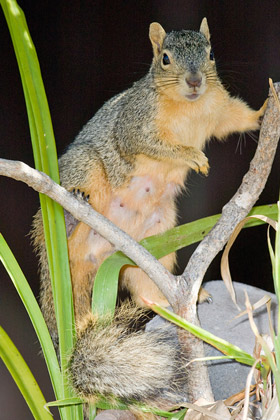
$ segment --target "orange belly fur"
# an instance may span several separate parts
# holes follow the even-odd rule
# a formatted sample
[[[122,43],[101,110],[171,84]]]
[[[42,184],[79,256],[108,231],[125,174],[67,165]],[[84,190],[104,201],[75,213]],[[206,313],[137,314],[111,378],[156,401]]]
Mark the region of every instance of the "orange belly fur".
[[[101,178],[92,176],[91,190],[84,193],[90,193],[90,204],[119,227],[138,241],[146,237],[163,232],[175,226],[176,222],[176,210],[175,201],[176,197],[184,185],[187,168],[178,167],[174,169],[174,162],[155,161],[144,156],[139,156],[133,174],[128,182],[123,186],[113,191],[106,182],[103,176],[103,185],[97,185],[93,180]],[[83,223],[79,223],[68,241],[69,253],[74,295],[74,302],[81,301],[82,290],[89,290],[89,278],[93,279],[98,268],[105,258],[115,251],[114,247],[106,240]],[[166,300],[155,285],[141,269],[133,267],[127,267],[122,273],[120,281],[122,286],[128,289],[139,305],[143,305],[142,296],[166,305]],[[176,259],[174,252],[160,260],[169,270],[173,269]],[[83,298],[86,302],[76,315],[83,315],[90,303],[87,293]]]

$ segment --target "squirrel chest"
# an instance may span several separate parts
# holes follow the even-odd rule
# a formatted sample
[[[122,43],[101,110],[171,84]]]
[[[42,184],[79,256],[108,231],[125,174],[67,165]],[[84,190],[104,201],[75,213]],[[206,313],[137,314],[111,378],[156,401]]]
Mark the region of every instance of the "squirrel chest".
[[[224,93],[218,87],[212,88],[208,87],[207,91],[197,102],[191,103],[187,101],[180,95],[173,94],[173,99],[163,94],[158,102],[158,111],[156,119],[156,124],[160,137],[171,144],[181,144],[185,146],[192,146],[202,150],[206,142],[214,133],[219,122],[219,118],[222,111],[222,106],[226,103]]]
[[[168,158],[152,158],[140,153],[136,158],[133,171],[128,182],[122,187],[115,190],[112,194],[112,198],[106,216],[114,222],[127,230],[130,222],[133,224],[132,231],[138,226],[141,233],[137,234],[137,240],[141,236],[146,236],[147,227],[154,221],[163,224],[169,213],[169,207],[173,207],[174,200],[184,186],[186,176],[189,168],[183,160]],[[179,101],[162,98],[159,102],[157,117],[155,122],[159,137],[162,141],[172,145],[194,146],[199,149],[203,148],[207,139],[213,132],[213,125],[211,121],[211,108],[208,103],[207,108],[202,101],[194,107],[194,103],[190,105],[185,101]],[[142,217],[142,223],[138,223]],[[158,226],[155,230],[160,231]]]
[[[128,175],[128,179],[123,186],[112,190],[108,196],[106,208],[103,213],[108,218],[138,241],[146,237],[163,232],[172,227],[176,222],[176,214],[175,201],[176,197],[184,187],[186,176],[189,169],[184,160],[174,159],[170,157],[154,158],[141,153],[136,156],[132,173]],[[209,92],[207,100],[202,100],[198,103],[189,105],[187,101],[168,98],[162,95],[158,103],[158,110],[155,124],[158,135],[162,142],[172,145],[194,146],[199,149],[203,148],[207,139],[211,136],[214,130],[214,118],[210,118],[213,111],[211,104],[211,92]],[[113,249],[109,243],[97,235],[90,234],[88,239],[89,243],[89,249],[85,258],[93,258],[93,254],[106,257]],[[91,197],[95,194],[90,192]]]

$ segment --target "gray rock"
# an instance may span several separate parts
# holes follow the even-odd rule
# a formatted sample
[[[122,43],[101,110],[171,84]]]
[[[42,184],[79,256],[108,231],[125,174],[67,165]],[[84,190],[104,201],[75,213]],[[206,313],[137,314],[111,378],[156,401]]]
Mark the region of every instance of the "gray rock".
[[[246,315],[233,321],[233,319],[239,312],[232,300],[223,282],[221,281],[212,281],[205,284],[205,288],[212,296],[213,302],[210,304],[205,303],[198,306],[198,313],[202,328],[234,344],[252,355],[255,344],[255,337],[251,329],[248,318]],[[241,391],[246,385],[246,380],[250,367],[231,360],[225,360],[221,361],[214,361],[208,362],[209,375],[215,400],[224,399],[235,393]],[[274,325],[276,325],[277,307],[277,300],[275,295],[260,289],[244,284],[234,282],[234,287],[237,298],[237,303],[243,311],[245,308],[245,290],[248,294],[251,304],[255,303],[265,295],[269,295],[272,300],[271,309]],[[269,333],[269,327],[266,306],[254,311],[254,319],[260,333],[262,334]],[[205,344],[205,352],[207,356],[216,356],[223,355],[212,346]]]
[[[212,281],[205,284],[204,287],[212,296],[212,303],[204,303],[198,306],[198,315],[203,328],[219,337],[224,339],[237,346],[252,355],[255,344],[255,338],[246,315],[234,320],[234,318],[239,312],[232,300],[223,282],[221,281]],[[247,376],[249,372],[250,367],[231,360],[207,361],[209,372],[210,380],[215,400],[225,399],[245,388]],[[276,324],[277,308],[277,300],[275,295],[257,288],[243,284],[234,282],[234,287],[237,298],[237,303],[243,311],[245,308],[245,290],[248,294],[251,304],[255,303],[265,295],[269,295],[272,300],[271,308],[274,325]],[[262,334],[269,333],[268,319],[265,305],[254,312],[254,319],[260,333]],[[146,327],[147,331],[158,327],[165,321],[157,315]],[[220,356],[224,355],[208,344],[205,344],[205,356]],[[174,340],[176,340],[176,329],[172,326],[169,333],[174,335]]]

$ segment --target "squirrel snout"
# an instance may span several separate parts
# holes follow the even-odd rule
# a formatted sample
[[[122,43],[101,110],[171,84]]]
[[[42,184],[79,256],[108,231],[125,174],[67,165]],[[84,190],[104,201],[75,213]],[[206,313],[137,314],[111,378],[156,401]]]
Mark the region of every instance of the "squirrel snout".
[[[186,82],[189,87],[192,88],[200,87],[202,83],[202,77],[201,75],[196,73],[197,74],[191,74],[185,78]]]

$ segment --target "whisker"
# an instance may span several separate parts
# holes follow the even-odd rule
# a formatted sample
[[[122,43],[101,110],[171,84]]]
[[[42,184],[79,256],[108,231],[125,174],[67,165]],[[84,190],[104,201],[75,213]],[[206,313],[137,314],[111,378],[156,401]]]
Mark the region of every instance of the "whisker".
[[[165,83],[157,83],[157,87],[162,88],[160,87],[165,87],[176,86],[177,83],[171,82],[167,82]]]
[[[257,145],[258,142],[258,135],[255,133],[251,131],[248,131],[247,134]]]
[[[246,138],[245,133],[240,133],[236,147],[235,152],[235,154],[237,154],[239,148],[239,154],[242,155],[242,145],[243,147],[243,144],[246,149]]]
[[[164,77],[166,78],[160,77],[162,78],[156,79],[161,82],[170,81],[177,82],[179,81],[179,77]]]

